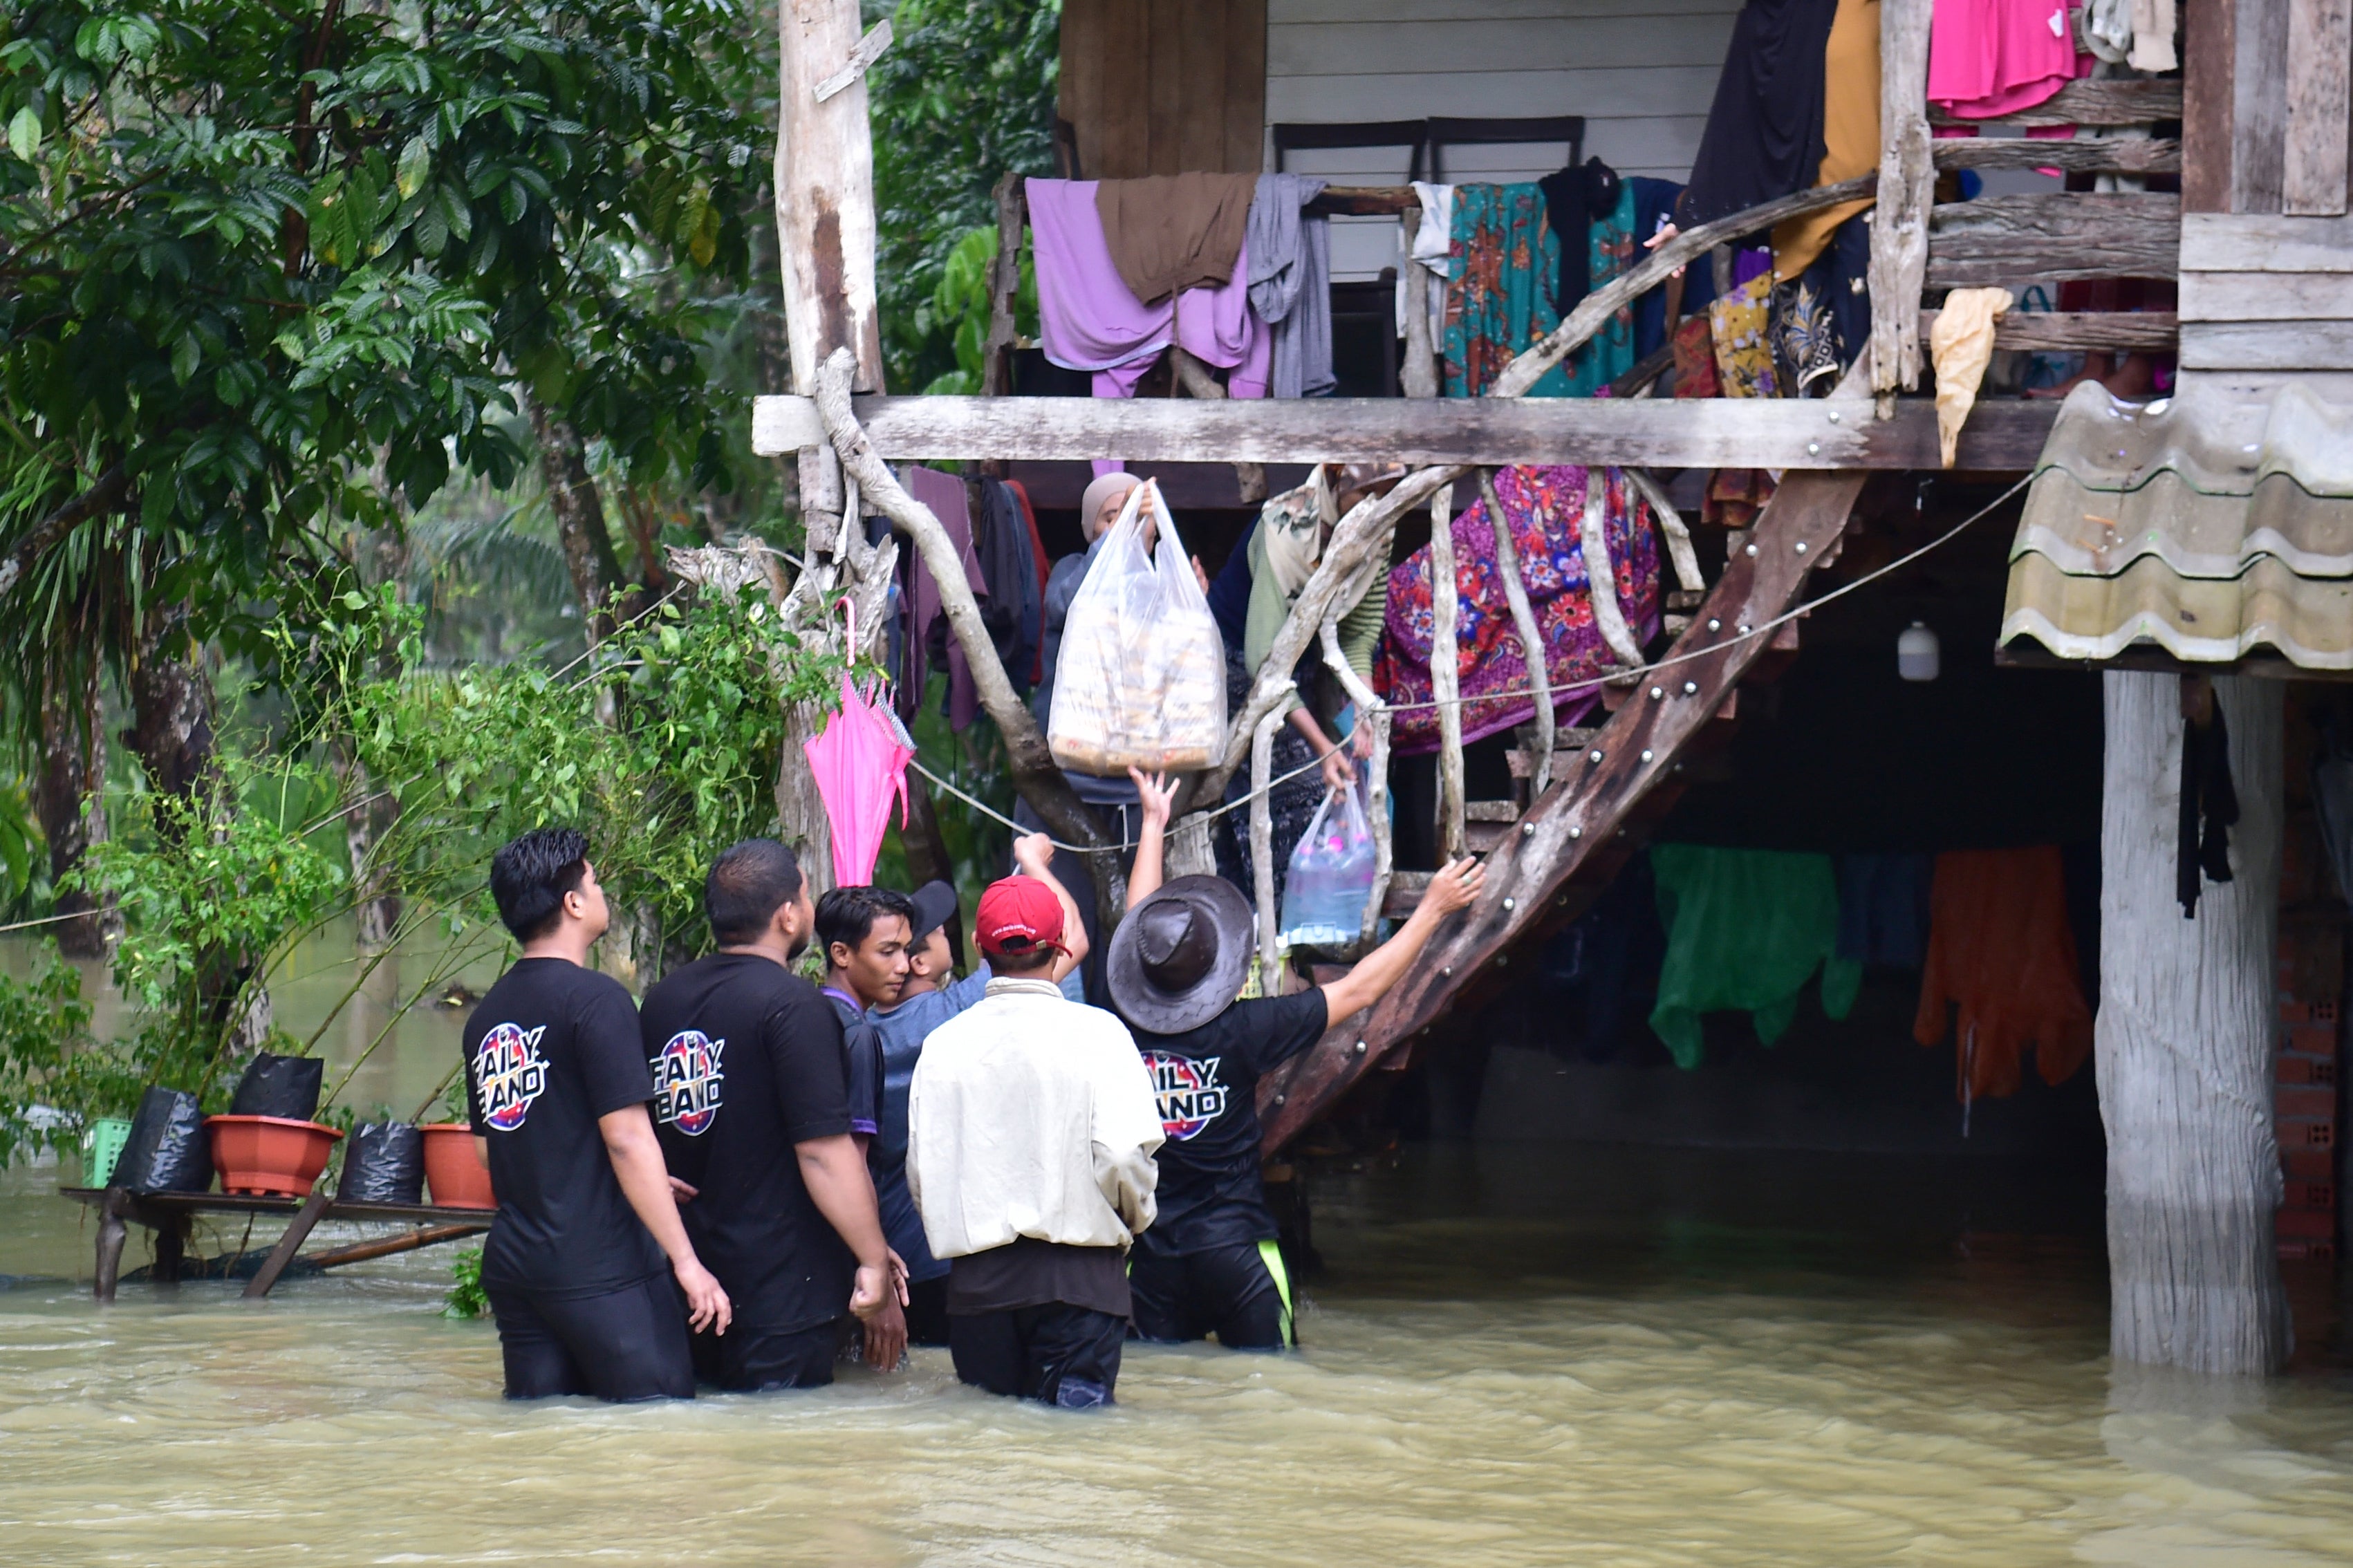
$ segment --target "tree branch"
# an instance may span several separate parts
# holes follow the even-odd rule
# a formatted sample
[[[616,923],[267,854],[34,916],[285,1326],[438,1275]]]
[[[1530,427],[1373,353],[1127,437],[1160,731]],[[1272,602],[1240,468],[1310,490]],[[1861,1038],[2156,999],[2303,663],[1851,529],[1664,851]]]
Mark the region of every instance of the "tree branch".
[[[120,504],[129,489],[127,465],[118,462],[100,475],[91,487],[51,512],[30,531],[0,563],[0,594],[7,593],[64,533],[90,518],[100,515]]]

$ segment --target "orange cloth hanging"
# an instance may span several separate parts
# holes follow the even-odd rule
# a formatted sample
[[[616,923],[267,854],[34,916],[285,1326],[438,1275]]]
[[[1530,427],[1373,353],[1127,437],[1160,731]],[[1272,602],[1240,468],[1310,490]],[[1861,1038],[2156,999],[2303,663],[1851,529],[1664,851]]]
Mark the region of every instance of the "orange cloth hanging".
[[[2020,849],[1943,852],[1936,859],[1931,897],[1932,929],[1914,1037],[1923,1047],[1935,1047],[1951,1036],[1949,1007],[1957,1004],[1957,1097],[1965,1100],[2013,1094],[2021,1084],[2023,1051],[2031,1043],[2039,1073],[2047,1084],[2060,1084],[2079,1069],[2093,1048],[2093,1016],[2080,985],[2077,950],[2067,916],[2062,856],[2056,846]]]

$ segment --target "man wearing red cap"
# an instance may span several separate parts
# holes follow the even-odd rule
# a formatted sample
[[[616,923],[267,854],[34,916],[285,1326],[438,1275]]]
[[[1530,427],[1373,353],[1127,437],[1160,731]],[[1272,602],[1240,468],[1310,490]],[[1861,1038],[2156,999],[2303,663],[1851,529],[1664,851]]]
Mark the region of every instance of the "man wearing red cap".
[[[910,1087],[907,1173],[933,1256],[948,1261],[949,1345],[959,1379],[994,1392],[1076,1409],[1111,1402],[1130,1312],[1125,1249],[1154,1219],[1155,1153],[1165,1136],[1151,1083],[1126,1027],[1109,1013],[1068,1001],[1050,976],[1065,938],[1064,902],[1039,879],[1017,875],[991,884],[980,900],[974,927],[993,974],[982,1001],[930,1033]]]

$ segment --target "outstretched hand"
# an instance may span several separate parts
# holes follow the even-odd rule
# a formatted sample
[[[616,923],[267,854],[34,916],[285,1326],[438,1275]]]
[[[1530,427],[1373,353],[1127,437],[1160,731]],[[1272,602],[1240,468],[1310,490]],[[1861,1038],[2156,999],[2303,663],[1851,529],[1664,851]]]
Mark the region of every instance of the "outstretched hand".
[[[1466,857],[1449,864],[1436,872],[1424,893],[1417,912],[1428,911],[1435,919],[1469,908],[1482,889],[1486,872],[1485,866],[1475,858]]]
[[[1131,763],[1128,769],[1129,776],[1138,792],[1143,817],[1148,822],[1165,829],[1172,816],[1176,785],[1164,772],[1147,774]]]

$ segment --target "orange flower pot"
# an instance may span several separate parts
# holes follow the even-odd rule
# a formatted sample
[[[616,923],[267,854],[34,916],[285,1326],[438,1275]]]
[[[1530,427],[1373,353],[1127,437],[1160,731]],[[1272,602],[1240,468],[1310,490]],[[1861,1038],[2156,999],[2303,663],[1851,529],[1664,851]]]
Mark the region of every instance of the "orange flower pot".
[[[489,1172],[475,1151],[473,1131],[468,1122],[422,1126],[424,1167],[432,1205],[447,1207],[491,1208],[497,1206]]]
[[[327,1163],[334,1143],[343,1136],[337,1130],[316,1122],[259,1115],[215,1115],[205,1120],[211,1135],[211,1153],[225,1193],[306,1197]]]

